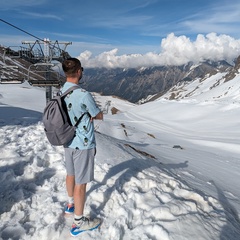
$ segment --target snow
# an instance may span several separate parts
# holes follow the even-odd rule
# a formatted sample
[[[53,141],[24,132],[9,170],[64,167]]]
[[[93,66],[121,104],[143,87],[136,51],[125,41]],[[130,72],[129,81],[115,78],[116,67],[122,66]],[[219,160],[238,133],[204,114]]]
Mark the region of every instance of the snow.
[[[240,168],[240,136],[239,119],[240,111],[239,90],[239,75],[233,80],[210,89],[222,76],[216,76],[205,80],[190,97],[172,101],[166,99],[167,95],[155,101],[140,105],[135,105],[115,97],[94,95],[98,103],[104,108],[107,101],[112,101],[103,121],[95,121],[97,148],[95,171],[95,180],[88,185],[85,213],[92,217],[98,217],[102,219],[101,229],[84,233],[75,239],[140,240],[190,240],[194,239],[203,240],[217,239],[235,240],[240,239],[240,192],[239,188]],[[65,217],[63,211],[67,198],[65,187],[65,171],[63,151],[62,147],[54,147],[49,144],[45,136],[41,119],[43,110],[46,102],[44,89],[24,84],[0,85],[0,200],[0,239],[39,239],[73,239],[69,233],[73,217]],[[195,81],[185,86],[185,92],[193,92]],[[119,110],[117,114],[112,115],[110,110],[113,106]],[[231,89],[231,90],[224,94],[225,89]]]

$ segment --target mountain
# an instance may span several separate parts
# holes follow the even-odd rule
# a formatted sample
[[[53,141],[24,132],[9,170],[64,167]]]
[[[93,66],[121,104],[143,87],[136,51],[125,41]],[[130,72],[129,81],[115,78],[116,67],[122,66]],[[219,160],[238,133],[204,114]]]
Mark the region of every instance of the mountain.
[[[188,99],[189,98],[200,99],[205,101],[210,100],[220,99],[228,97],[229,94],[231,94],[231,97],[238,98],[239,93],[238,92],[237,87],[239,83],[240,62],[240,58],[239,56],[234,67],[230,67],[222,71],[216,72],[212,74],[205,74],[205,76],[201,78],[197,77],[191,81],[182,80],[177,84],[168,90],[164,95],[158,94],[149,99],[152,101],[157,99],[161,97],[165,99],[172,100]]]
[[[160,94],[161,95],[167,92],[167,91],[178,83],[184,81],[191,81],[197,78],[201,79],[207,76],[213,75],[219,72],[223,72],[233,67],[223,60],[222,62],[206,62],[196,65],[192,63],[182,66],[163,66],[135,69],[107,69],[103,68],[93,69],[87,69],[84,73],[84,87],[90,91],[95,92],[99,92],[105,95],[115,95],[127,100],[135,103],[142,99],[146,98],[150,95]]]
[[[90,68],[84,70],[83,84],[81,85],[88,91],[101,93],[103,95],[114,95],[134,103],[140,102],[144,102],[150,98],[155,99],[165,94],[170,90],[172,94],[170,98],[174,99],[178,97],[173,90],[175,86],[181,86],[195,80],[202,80],[220,73],[227,73],[225,81],[230,81],[238,70],[240,60],[238,59],[235,67],[224,61],[215,62],[207,61],[198,64],[190,63],[180,66],[158,66],[146,68],[133,69],[133,68],[126,69],[118,68],[114,69],[100,68]],[[38,69],[32,68],[32,66],[36,66],[23,59],[15,56],[5,56],[4,53],[3,48],[0,48],[1,79],[16,79],[18,75],[21,80],[28,80],[33,84],[40,82],[46,85],[46,66],[37,66]],[[64,81],[61,74],[57,76],[52,69],[51,72],[51,76],[48,76],[52,83],[58,85],[62,85]],[[10,67],[7,71],[3,69],[4,64]],[[13,71],[13,66],[17,66],[17,70]]]

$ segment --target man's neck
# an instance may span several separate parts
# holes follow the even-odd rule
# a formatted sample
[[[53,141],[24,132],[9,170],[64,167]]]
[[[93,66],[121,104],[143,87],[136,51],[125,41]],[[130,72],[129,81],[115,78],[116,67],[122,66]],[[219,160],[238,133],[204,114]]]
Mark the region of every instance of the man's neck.
[[[79,82],[79,81],[77,78],[73,78],[69,77],[65,80],[68,82],[75,83],[73,84],[78,84]]]

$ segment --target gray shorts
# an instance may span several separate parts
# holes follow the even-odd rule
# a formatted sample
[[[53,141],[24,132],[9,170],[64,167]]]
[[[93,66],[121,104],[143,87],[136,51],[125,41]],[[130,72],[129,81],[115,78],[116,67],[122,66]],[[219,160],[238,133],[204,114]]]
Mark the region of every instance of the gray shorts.
[[[71,176],[75,176],[75,183],[78,184],[82,184],[87,183],[93,180],[94,178],[94,158],[96,151],[95,147],[92,149],[82,150],[70,148],[64,148],[65,152],[65,158],[67,175]]]

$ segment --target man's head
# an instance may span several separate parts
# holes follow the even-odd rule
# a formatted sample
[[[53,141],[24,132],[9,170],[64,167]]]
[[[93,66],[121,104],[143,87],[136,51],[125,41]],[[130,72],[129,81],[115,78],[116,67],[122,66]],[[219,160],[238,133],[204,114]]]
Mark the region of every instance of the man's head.
[[[83,69],[81,66],[81,62],[76,58],[69,58],[63,61],[65,62],[62,63],[62,67],[65,74],[67,78],[78,78],[79,81],[82,77],[82,73]]]

